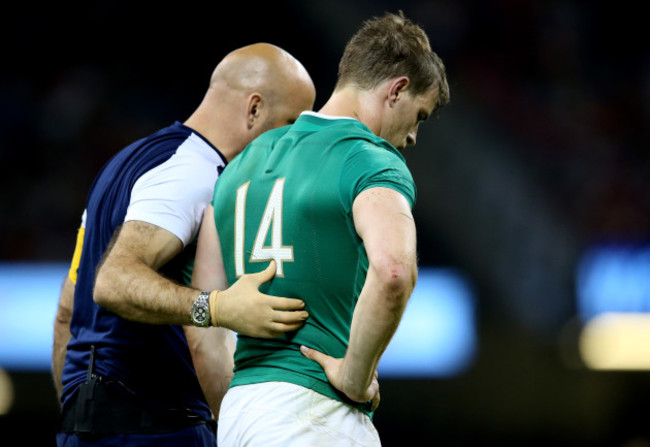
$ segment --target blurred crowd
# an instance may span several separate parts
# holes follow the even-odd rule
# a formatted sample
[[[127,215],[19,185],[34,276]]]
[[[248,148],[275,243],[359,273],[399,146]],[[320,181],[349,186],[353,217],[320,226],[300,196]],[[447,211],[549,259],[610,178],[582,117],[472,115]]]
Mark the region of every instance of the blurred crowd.
[[[525,166],[557,212],[565,217],[583,240],[645,240],[650,234],[650,161],[648,119],[650,111],[650,56],[647,40],[642,37],[642,15],[637,8],[606,5],[600,2],[554,1],[438,1],[417,0],[402,2],[333,2],[331,8],[349,8],[358,20],[399,7],[428,30],[433,46],[446,61],[452,85],[452,106],[455,91],[463,96],[465,109],[481,109],[507,134],[509,155]],[[68,259],[88,187],[101,165],[122,146],[175,119],[183,120],[201,93],[214,60],[242,41],[275,39],[300,56],[313,74],[321,95],[328,90],[335,73],[338,40],[330,39],[322,30],[347,38],[346,29],[317,21],[321,8],[287,0],[276,5],[280,25],[253,20],[255,32],[215,44],[206,38],[215,32],[206,31],[208,18],[160,30],[148,19],[148,12],[114,2],[99,2],[78,13],[76,21],[62,17],[60,22],[18,16],[15,25],[17,46],[8,55],[27,55],[21,63],[16,62],[0,73],[0,233],[0,260],[55,260]],[[201,61],[205,54],[189,42],[208,44],[213,54]],[[472,128],[451,128],[448,133],[472,132]],[[233,5],[223,15],[242,13]],[[171,12],[161,12],[163,19],[172,20]]]

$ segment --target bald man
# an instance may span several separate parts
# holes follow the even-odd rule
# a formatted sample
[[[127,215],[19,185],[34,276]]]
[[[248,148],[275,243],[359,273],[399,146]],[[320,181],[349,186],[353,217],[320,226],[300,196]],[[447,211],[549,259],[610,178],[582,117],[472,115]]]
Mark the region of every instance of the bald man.
[[[216,66],[203,101],[185,123],[175,123],[122,149],[102,168],[89,193],[70,270],[63,287],[55,322],[53,352],[53,377],[62,405],[62,423],[57,438],[57,446],[98,445],[215,446],[214,416],[201,388],[192,360],[192,352],[199,352],[204,335],[218,341],[228,329],[252,336],[273,337],[300,327],[308,316],[301,300],[273,297],[260,293],[257,287],[274,276],[273,266],[258,274],[245,276],[224,291],[193,289],[182,270],[192,258],[204,209],[211,200],[214,184],[225,166],[255,138],[267,130],[292,123],[302,111],[312,109],[316,93],[310,76],[300,62],[280,47],[260,42],[232,51]],[[223,356],[225,368],[232,368],[231,349],[212,344],[212,356]]]

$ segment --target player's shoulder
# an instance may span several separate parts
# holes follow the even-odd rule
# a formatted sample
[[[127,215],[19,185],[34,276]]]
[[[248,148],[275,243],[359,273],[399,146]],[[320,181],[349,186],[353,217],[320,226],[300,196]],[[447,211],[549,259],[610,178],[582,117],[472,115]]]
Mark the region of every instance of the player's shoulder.
[[[277,145],[277,144],[286,134],[291,126],[283,126],[285,127],[276,128],[266,131],[249,143],[242,152],[235,157],[228,165],[236,165],[252,158],[254,159],[260,156],[260,154],[266,153]]]
[[[385,151],[394,152],[398,150],[385,140],[372,132],[360,121],[348,119],[349,120],[339,120],[338,125],[329,128],[332,137],[339,145],[346,146],[352,149],[362,151]]]
[[[356,138],[351,138],[345,141],[348,145],[348,152],[349,156],[357,156],[382,159],[387,160],[392,160],[404,162],[405,160],[401,152],[389,143],[381,138],[380,137],[364,135],[364,136]]]
[[[257,142],[268,143],[272,143],[277,141],[287,134],[291,128],[291,125],[287,125],[269,130],[263,133],[254,141]]]

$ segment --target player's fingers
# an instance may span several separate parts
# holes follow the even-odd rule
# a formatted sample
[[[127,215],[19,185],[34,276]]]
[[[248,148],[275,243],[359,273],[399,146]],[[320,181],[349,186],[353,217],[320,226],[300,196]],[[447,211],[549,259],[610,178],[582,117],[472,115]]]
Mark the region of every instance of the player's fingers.
[[[371,404],[371,411],[375,411],[379,405],[380,401],[380,396],[379,389],[373,398]]]
[[[268,295],[269,303],[273,309],[282,310],[294,310],[303,309],[305,305],[304,301],[294,298],[288,298],[272,296]]]
[[[306,357],[318,363],[323,367],[324,367],[326,361],[329,356],[306,346],[302,345],[300,349],[302,354]]]

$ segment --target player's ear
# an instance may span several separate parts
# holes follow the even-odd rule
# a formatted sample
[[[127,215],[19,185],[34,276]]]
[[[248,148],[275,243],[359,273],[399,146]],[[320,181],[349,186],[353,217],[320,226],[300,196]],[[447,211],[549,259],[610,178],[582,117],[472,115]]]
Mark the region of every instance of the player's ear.
[[[410,82],[409,78],[405,76],[401,76],[392,80],[388,85],[388,100],[390,105],[393,106],[401,97],[406,91]]]
[[[264,100],[261,94],[257,93],[252,93],[249,97],[247,107],[247,124],[249,129],[253,128],[256,121],[260,118],[263,106],[264,106]]]

